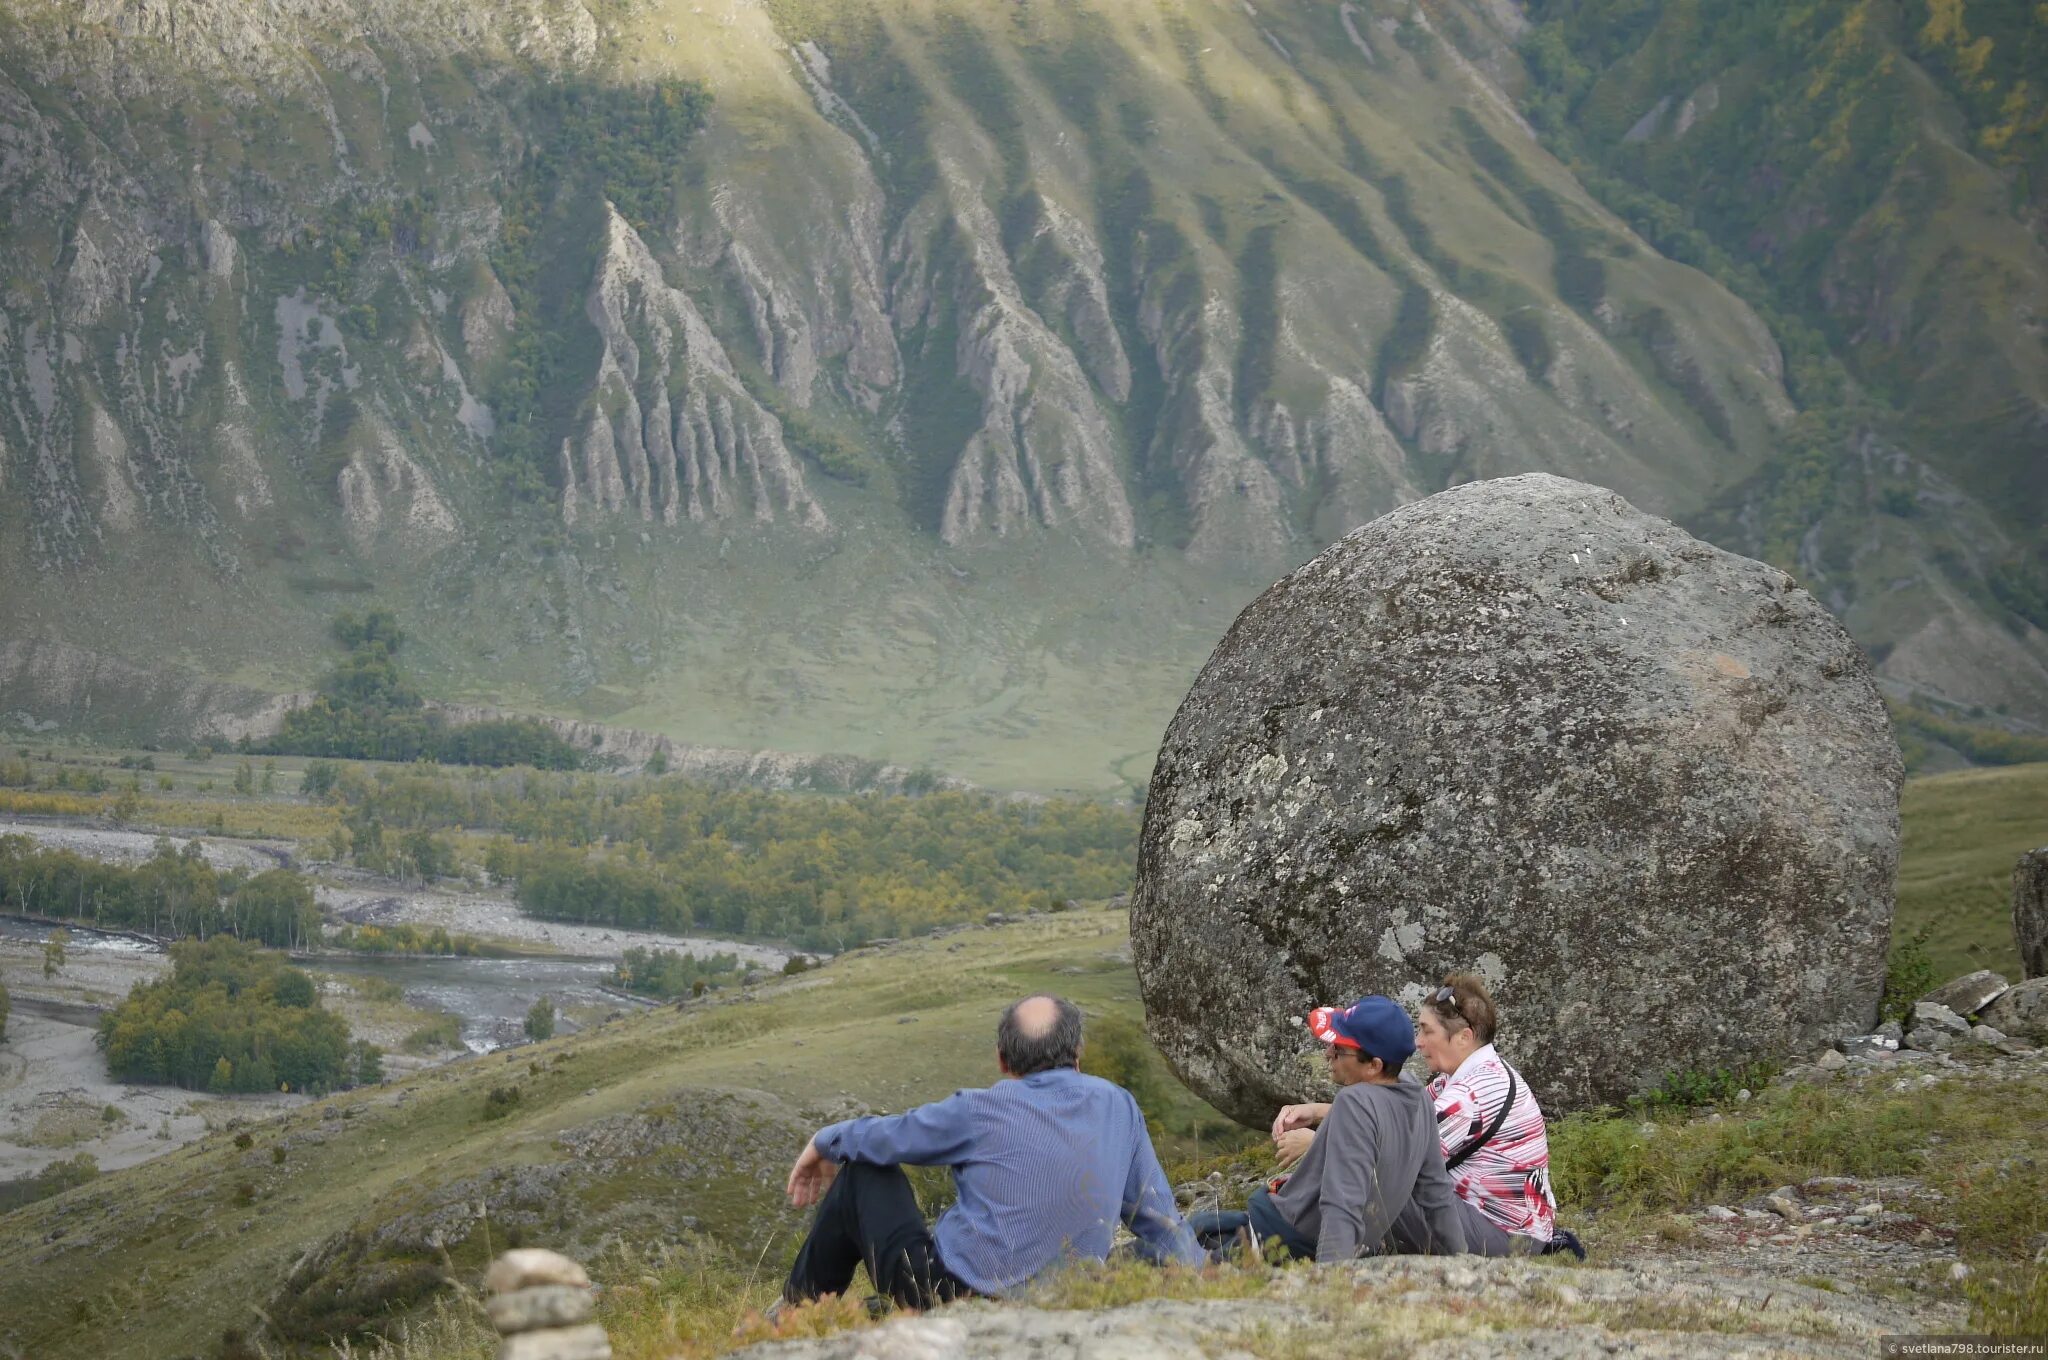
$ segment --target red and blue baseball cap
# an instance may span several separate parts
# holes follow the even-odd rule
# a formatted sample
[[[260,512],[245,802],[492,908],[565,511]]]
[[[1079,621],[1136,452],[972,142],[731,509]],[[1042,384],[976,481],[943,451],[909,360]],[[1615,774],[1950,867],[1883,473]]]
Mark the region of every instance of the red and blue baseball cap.
[[[1307,1019],[1309,1031],[1323,1043],[1357,1049],[1366,1056],[1380,1058],[1389,1072],[1397,1072],[1415,1052],[1415,1033],[1412,1020],[1400,1005],[1384,995],[1368,995],[1347,1008],[1320,1007],[1310,1012]]]

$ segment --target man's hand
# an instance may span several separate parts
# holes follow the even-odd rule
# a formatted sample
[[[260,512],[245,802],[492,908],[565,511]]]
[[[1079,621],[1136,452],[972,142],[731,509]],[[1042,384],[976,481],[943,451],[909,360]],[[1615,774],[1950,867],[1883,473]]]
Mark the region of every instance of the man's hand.
[[[1294,1128],[1283,1132],[1275,1140],[1277,1161],[1281,1168],[1291,1167],[1303,1157],[1316,1136],[1313,1130],[1306,1128]]]
[[[808,1207],[821,1199],[836,1177],[840,1166],[820,1154],[814,1136],[806,1145],[793,1166],[788,1178],[786,1189],[791,1206],[799,1209]]]
[[[1319,1126],[1329,1113],[1330,1105],[1326,1103],[1307,1103],[1283,1106],[1273,1123],[1271,1132],[1276,1144],[1283,1134],[1292,1129],[1311,1129]]]

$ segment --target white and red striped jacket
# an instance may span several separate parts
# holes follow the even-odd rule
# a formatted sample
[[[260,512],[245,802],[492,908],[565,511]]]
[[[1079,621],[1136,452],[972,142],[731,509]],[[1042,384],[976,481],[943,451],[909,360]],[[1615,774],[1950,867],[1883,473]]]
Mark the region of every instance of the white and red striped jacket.
[[[1554,1234],[1555,1201],[1548,1178],[1548,1149],[1544,1118],[1527,1082],[1515,1073],[1516,1100],[1496,1135],[1450,1172],[1455,1192],[1503,1230],[1548,1243]],[[1475,1050],[1452,1075],[1435,1077],[1429,1085],[1437,1113],[1440,1142],[1447,1159],[1478,1139],[1497,1117],[1508,1092],[1510,1068],[1490,1044]]]

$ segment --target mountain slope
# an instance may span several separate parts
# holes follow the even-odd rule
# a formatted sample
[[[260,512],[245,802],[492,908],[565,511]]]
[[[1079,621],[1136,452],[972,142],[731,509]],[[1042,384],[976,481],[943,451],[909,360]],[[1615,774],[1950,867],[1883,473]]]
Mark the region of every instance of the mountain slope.
[[[1515,81],[1523,17],[1505,3],[966,5],[900,0],[776,0],[762,4],[302,0],[257,11],[221,0],[12,0],[0,7],[1,195],[11,207],[0,259],[0,564],[0,635],[281,690],[315,673],[323,619],[368,593],[401,610],[439,694],[607,718],[714,744],[853,750],[1023,787],[1132,787],[1173,702],[1237,603],[1355,523],[1460,479],[1537,469],[1593,480],[1755,551],[1762,536],[1728,507],[1777,464],[1799,428],[1777,341],[1753,309],[1701,271],[1660,256],[1534,139],[1490,73]],[[1934,559],[1952,543],[2011,540],[1958,478],[1941,486],[1930,533],[1890,554],[1930,580],[1921,614],[1991,660],[1903,678],[2048,720],[2048,642],[1999,628]],[[81,695],[16,684],[0,709],[80,711]],[[1853,624],[1877,566],[1839,573]],[[1878,601],[1857,626],[1884,643],[1897,611]]]

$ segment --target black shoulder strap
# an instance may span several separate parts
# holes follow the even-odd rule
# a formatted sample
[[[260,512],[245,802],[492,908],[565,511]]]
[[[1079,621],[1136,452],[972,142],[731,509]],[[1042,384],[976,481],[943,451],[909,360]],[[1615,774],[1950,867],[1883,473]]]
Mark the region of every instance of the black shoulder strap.
[[[1497,1115],[1480,1135],[1446,1160],[1446,1170],[1454,1169],[1487,1144],[1503,1127],[1518,1093],[1515,1073],[1508,1069],[1508,1093]]]

